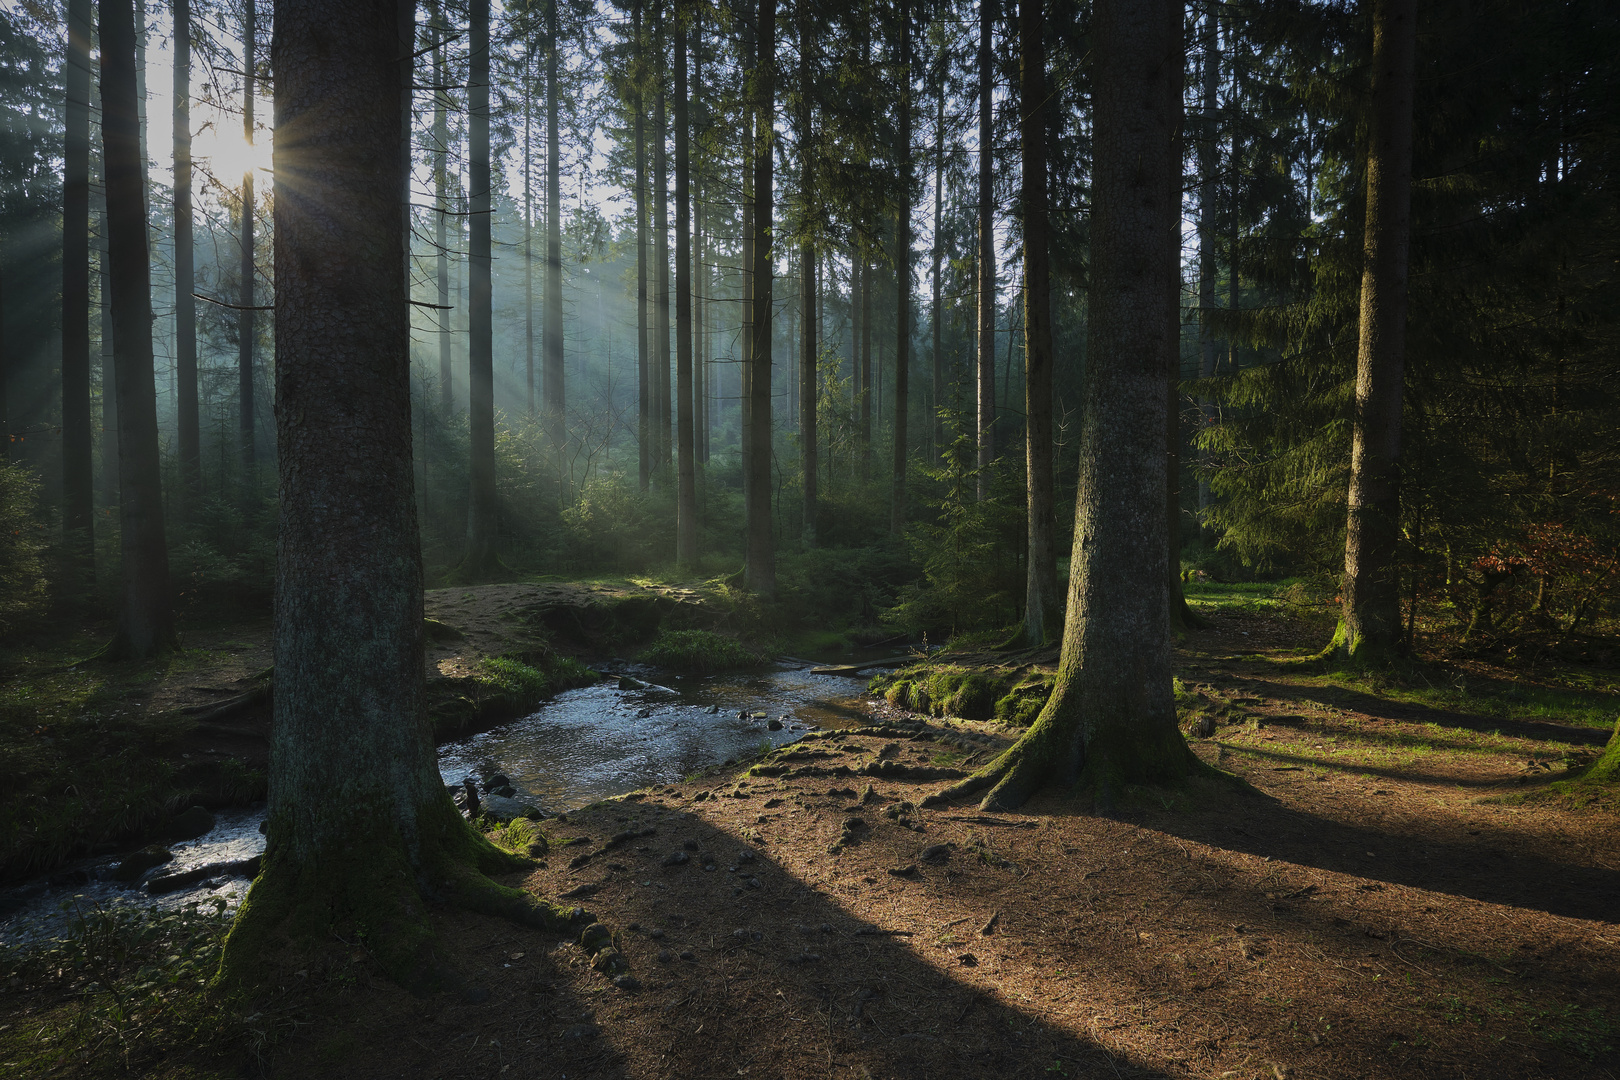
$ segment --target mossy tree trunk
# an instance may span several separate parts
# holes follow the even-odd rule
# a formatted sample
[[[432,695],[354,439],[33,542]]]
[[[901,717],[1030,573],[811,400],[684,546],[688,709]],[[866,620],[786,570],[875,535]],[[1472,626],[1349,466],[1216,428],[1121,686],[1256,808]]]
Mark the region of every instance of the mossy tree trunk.
[[[1165,479],[1166,377],[1178,343],[1172,332],[1178,289],[1175,254],[1178,242],[1182,48],[1181,5],[1164,0],[1101,0],[1095,7],[1095,132],[1089,356],[1081,430],[1076,518],[1067,616],[1059,670],[1049,701],[1029,731],[995,762],[943,794],[948,799],[988,789],[984,809],[1016,808],[1042,785],[1079,780],[1103,806],[1112,803],[1125,785],[1177,781],[1200,767],[1177,728],[1172,686],[1167,564]]]
[[[279,273],[275,330],[280,507],[275,636],[276,687],[269,772],[269,827],[265,862],[225,945],[221,974],[229,989],[251,990],[280,959],[305,959],[335,939],[361,937],[389,975],[415,985],[431,984],[435,968],[426,903],[448,901],[542,925],[560,924],[566,916],[482,875],[522,865],[481,838],[458,816],[439,778],[424,703],[423,589],[411,456],[406,200],[406,111],[400,106],[411,72],[409,26],[393,7],[350,0],[281,0],[276,8],[274,254]]]
[[[1614,783],[1620,780],[1620,720],[1617,720],[1614,730],[1604,752],[1589,769],[1583,779],[1589,782],[1602,783]]]
[[[1416,8],[1413,0],[1377,0],[1373,6],[1373,51],[1359,340],[1341,620],[1325,654],[1337,660],[1361,664],[1385,661],[1403,650],[1404,639],[1399,596],[1398,565],[1400,538],[1400,463],[1409,244]]]

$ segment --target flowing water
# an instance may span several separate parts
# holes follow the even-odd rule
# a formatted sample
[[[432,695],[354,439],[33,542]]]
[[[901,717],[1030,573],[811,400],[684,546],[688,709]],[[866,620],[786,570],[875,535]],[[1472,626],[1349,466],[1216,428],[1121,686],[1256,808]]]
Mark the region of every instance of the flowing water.
[[[649,668],[623,667],[626,676],[560,694],[526,717],[438,748],[439,768],[447,785],[500,773],[509,779],[518,800],[554,814],[645,786],[678,781],[694,772],[798,739],[809,730],[869,723],[871,700],[860,697],[865,679],[811,674],[807,665],[783,665],[763,672],[709,676],[672,676]],[[224,871],[187,888],[154,896],[143,887],[151,877],[251,858],[263,850],[263,805],[218,812],[214,829],[197,840],[168,846],[175,858],[130,886],[111,879],[120,856],[84,861],[45,878],[0,891],[0,945],[59,936],[79,909],[124,903],[171,908],[219,899],[234,908],[246,891],[248,880]]]

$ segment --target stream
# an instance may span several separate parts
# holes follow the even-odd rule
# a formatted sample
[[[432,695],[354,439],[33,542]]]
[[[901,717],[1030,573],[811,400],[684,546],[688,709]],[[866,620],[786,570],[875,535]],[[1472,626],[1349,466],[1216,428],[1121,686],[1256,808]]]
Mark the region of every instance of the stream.
[[[861,696],[867,679],[811,674],[808,663],[791,662],[763,671],[705,676],[678,676],[637,665],[612,665],[619,677],[557,695],[528,716],[438,747],[440,773],[447,785],[461,784],[470,774],[483,792],[484,778],[499,773],[508,779],[517,801],[556,814],[642,787],[675,782],[711,766],[797,740],[810,730],[870,723],[872,701]],[[196,840],[166,845],[174,858],[125,884],[112,875],[127,853],[84,860],[61,868],[49,876],[0,890],[0,945],[14,945],[61,936],[80,910],[124,904],[169,909],[220,900],[233,909],[246,893],[248,881],[237,865],[262,853],[264,805],[217,811],[213,828]],[[194,870],[201,880],[165,893],[150,892],[153,879]]]

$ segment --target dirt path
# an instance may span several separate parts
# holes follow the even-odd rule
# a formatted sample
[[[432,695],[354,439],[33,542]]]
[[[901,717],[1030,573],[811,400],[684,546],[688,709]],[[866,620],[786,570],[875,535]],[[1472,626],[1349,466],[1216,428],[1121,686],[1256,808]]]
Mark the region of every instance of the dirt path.
[[[1257,633],[1277,652],[1293,645],[1281,628],[1225,619],[1188,643],[1183,678],[1229,721],[1195,749],[1253,783],[1259,797],[1196,789],[1185,806],[1139,806],[1113,818],[1090,816],[1049,795],[1021,814],[986,818],[970,808],[917,811],[915,803],[944,784],[873,774],[873,761],[948,770],[982,762],[1011,736],[994,725],[914,720],[873,701],[874,717],[904,722],[883,733],[825,737],[785,752],[783,775],[749,776],[735,769],[581,811],[548,824],[557,848],[524,885],[543,896],[575,896],[615,930],[639,987],[615,988],[574,944],[480,918],[446,913],[440,930],[462,973],[458,992],[415,1000],[355,966],[292,998],[290,1008],[333,1008],[332,1019],[284,1042],[274,1074],[294,1077],[336,1067],[356,1077],[983,1077],[1615,1077],[1620,1036],[1620,870],[1614,854],[1615,816],[1482,801],[1523,792],[1524,760],[1592,742],[1586,731],[1552,724],[1493,733],[1488,718],[1452,715],[1321,686],[1254,650]],[[365,989],[344,996],[331,988],[357,976]],[[603,852],[609,837],[634,830],[635,840]]]

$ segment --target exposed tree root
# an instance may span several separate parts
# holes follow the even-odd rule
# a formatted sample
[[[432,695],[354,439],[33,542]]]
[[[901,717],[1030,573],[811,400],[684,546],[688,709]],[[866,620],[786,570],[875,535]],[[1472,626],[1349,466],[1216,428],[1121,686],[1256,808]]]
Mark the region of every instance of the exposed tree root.
[[[552,904],[491,880],[491,876],[530,868],[529,860],[498,848],[464,821],[444,794],[422,809],[413,844],[386,815],[350,816],[354,826],[346,842],[307,858],[276,844],[274,821],[263,870],[246,899],[225,944],[216,984],[227,993],[251,994],[290,964],[307,965],[313,956],[339,948],[363,947],[388,977],[415,992],[431,992],[447,982],[447,967],[435,953],[430,909],[443,904],[498,917],[544,932],[565,932],[593,922],[586,910]]]

